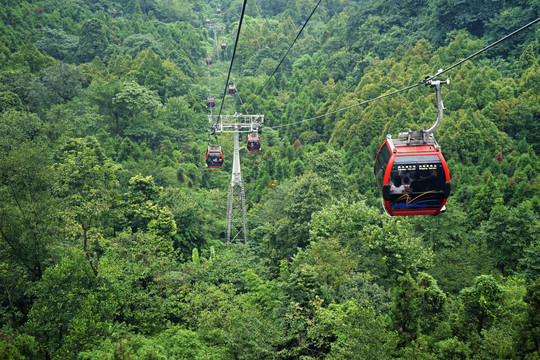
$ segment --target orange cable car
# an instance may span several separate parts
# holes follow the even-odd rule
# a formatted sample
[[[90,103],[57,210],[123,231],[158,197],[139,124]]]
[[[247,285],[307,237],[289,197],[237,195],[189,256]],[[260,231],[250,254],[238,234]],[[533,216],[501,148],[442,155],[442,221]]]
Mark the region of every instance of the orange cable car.
[[[392,139],[390,134],[380,148],[375,159],[374,172],[381,195],[384,209],[391,216],[418,215],[436,215],[446,210],[445,206],[451,190],[450,178],[448,166],[432,133],[439,127],[442,120],[444,107],[441,96],[440,85],[449,83],[449,80],[443,81],[435,81],[431,79],[424,83],[436,88],[438,112],[438,117],[436,122],[430,129],[417,131],[411,131],[400,133],[398,139]]]
[[[261,145],[259,137],[257,134],[249,134],[247,140],[247,147],[248,151],[252,152],[253,151],[260,151],[261,149]]]
[[[221,146],[214,145],[210,145],[208,148],[206,156],[206,167],[215,168],[221,168],[223,164],[223,155],[222,151]]]

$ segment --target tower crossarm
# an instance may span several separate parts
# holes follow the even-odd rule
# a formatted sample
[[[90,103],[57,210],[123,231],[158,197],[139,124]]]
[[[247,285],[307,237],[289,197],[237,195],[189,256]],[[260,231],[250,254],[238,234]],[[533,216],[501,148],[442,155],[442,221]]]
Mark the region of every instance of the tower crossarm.
[[[214,127],[216,132],[227,133],[244,133],[255,132],[259,130],[264,122],[264,115],[250,115],[237,114],[233,115],[209,115],[209,123]]]

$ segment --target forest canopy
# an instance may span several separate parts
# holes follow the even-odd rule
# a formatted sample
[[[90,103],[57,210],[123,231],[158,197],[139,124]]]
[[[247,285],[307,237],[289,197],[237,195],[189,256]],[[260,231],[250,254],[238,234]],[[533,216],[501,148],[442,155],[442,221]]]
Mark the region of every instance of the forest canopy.
[[[248,0],[242,17],[243,1],[155,0],[2,0],[0,14],[0,358],[11,359],[531,359],[540,358],[540,160],[540,28],[537,23],[440,76],[451,81],[442,88],[444,119],[435,135],[449,167],[452,189],[445,213],[437,216],[390,217],[384,213],[373,169],[375,156],[387,135],[430,127],[438,116],[435,90],[421,85],[361,106],[351,106],[412,85],[463,59],[540,16],[540,0],[428,0],[324,0],[306,24],[317,0],[274,1]],[[209,135],[208,114],[224,114],[264,114],[260,151],[248,151],[244,134],[240,138],[240,155],[247,216],[247,241],[227,242],[228,201],[234,138],[228,134]],[[221,145],[225,164],[220,168],[204,167],[208,143]],[[224,95],[228,84],[235,84],[237,96]],[[215,98],[215,109],[207,109],[206,97]]]

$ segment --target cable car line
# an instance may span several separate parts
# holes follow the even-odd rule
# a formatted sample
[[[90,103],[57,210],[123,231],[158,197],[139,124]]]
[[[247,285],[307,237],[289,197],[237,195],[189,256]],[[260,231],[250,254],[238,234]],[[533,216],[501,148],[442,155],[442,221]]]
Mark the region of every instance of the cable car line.
[[[240,102],[242,107],[246,113],[246,114],[250,114],[249,113],[241,98],[239,93],[237,89],[237,93],[236,93]]]
[[[260,93],[266,86],[270,80],[275,74],[289,53],[291,49],[294,45],[304,29],[314,13],[318,7],[322,0],[319,0],[309,16],[293,41],[290,45],[287,51],[273,72],[270,76],[257,92],[256,91],[255,97],[259,95]]]
[[[507,35],[487,46],[471,55],[464,59],[443,70],[441,70],[435,75],[431,77],[426,78],[425,80],[429,80],[433,79],[442,74],[450,70],[464,62],[476,56],[494,46],[514,35],[531,26],[540,21],[540,18],[538,18],[518,29],[511,33]]]
[[[422,82],[417,83],[395,91],[373,98],[350,106],[317,116],[307,119],[287,124],[279,125],[268,128],[274,129],[297,124],[313,120],[330,115],[347,110],[354,107],[366,104],[373,101],[404,91],[405,91],[420,85],[423,84],[423,80]]]
[[[230,76],[232,69],[235,57],[238,42],[242,24],[244,16],[247,0],[244,0],[243,4],[240,18],[236,37],[232,55],[231,62],[228,73],[227,78],[225,85],[225,89],[223,95],[218,116],[218,120],[220,118],[223,106],[228,89]]]
[[[301,123],[306,122],[330,115],[350,109],[357,106],[363,105],[376,100],[405,91],[423,84],[428,85],[429,82],[442,74],[469,60],[483,52],[507,39],[523,30],[524,30],[540,21],[540,17],[509,34],[494,42],[464,59],[457,62],[444,70],[440,69],[435,75],[429,76],[419,82],[406,87],[380,96],[343,108],[307,119],[286,124],[274,126],[268,128],[275,129],[295,125]]]

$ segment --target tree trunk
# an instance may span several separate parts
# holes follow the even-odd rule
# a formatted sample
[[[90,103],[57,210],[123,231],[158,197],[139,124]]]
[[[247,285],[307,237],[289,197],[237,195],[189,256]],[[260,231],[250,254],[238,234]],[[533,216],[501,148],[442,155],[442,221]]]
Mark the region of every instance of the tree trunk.
[[[87,239],[88,241],[87,235],[87,231],[86,227],[82,224],[81,223],[81,227],[83,231],[83,249],[90,264],[93,271],[96,277],[98,274],[97,270],[96,268],[92,261],[92,259],[88,251],[87,246]]]

